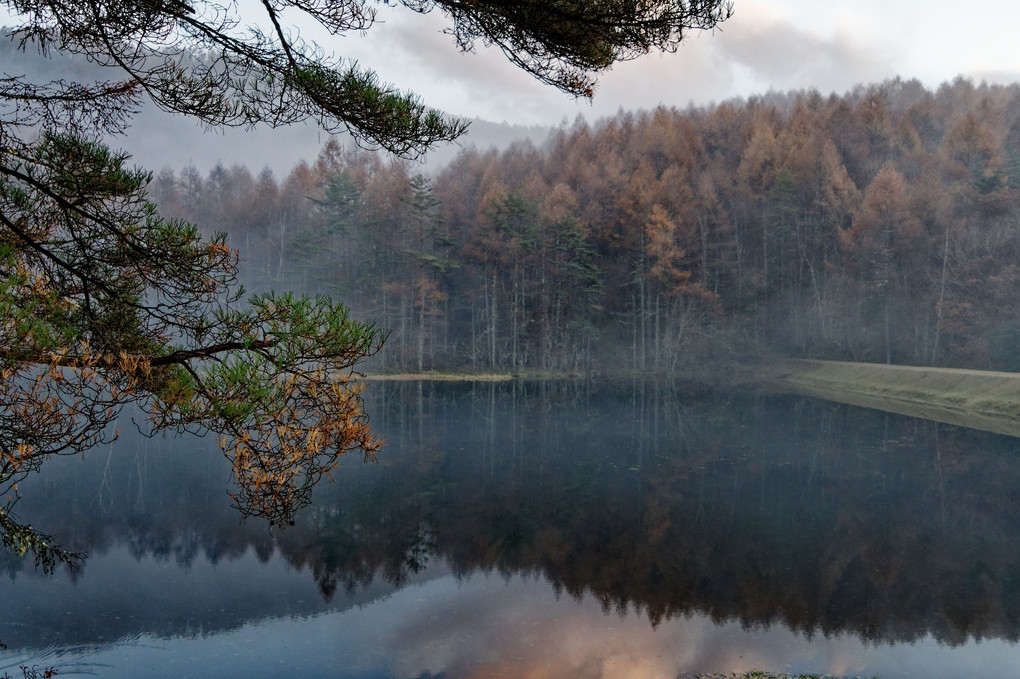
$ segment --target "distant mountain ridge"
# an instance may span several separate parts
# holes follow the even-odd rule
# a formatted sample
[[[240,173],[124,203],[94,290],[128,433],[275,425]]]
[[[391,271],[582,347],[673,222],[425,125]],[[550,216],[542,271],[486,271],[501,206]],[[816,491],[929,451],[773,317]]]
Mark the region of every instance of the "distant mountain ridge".
[[[134,163],[154,172],[167,168],[178,170],[191,165],[204,174],[218,164],[226,166],[241,165],[257,170],[267,166],[278,174],[285,174],[302,160],[312,162],[330,136],[313,124],[294,125],[277,128],[260,127],[252,129],[236,128],[211,129],[185,116],[163,112],[147,101],[133,120],[126,136],[106,140],[110,146],[130,153]],[[55,80],[119,80],[122,76],[121,72],[92,64],[85,60],[60,53],[44,56],[30,50],[22,52],[10,40],[0,40],[0,76],[21,76],[35,82]],[[454,159],[461,150],[468,147],[505,149],[515,142],[527,140],[536,145],[542,144],[554,128],[541,126],[530,127],[472,119],[468,132],[457,142],[433,150],[421,162],[426,175],[436,171]],[[0,34],[7,34],[7,30],[0,27]],[[344,137],[344,143],[352,143],[350,138]]]

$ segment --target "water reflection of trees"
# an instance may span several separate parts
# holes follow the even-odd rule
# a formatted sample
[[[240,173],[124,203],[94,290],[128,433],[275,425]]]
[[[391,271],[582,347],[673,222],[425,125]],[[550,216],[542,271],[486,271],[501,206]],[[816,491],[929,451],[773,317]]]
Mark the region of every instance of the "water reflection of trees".
[[[277,549],[293,566],[310,570],[326,598],[359,591],[380,580],[396,586],[443,560],[460,576],[477,571],[541,574],[568,596],[594,596],[608,610],[640,609],[654,622],[693,612],[755,626],[779,622],[806,633],[851,632],[873,640],[912,640],[929,632],[947,642],[991,636],[1017,640],[1020,627],[1020,541],[1012,529],[1020,513],[1018,441],[842,406],[798,399],[679,393],[671,385],[566,383],[441,385],[377,384],[367,407],[377,428],[389,441],[381,465],[346,465],[294,528],[273,536],[257,525],[238,525],[223,497],[226,475],[215,455],[168,455],[159,441],[144,443],[129,465],[78,467],[71,476],[43,476],[25,492],[61,498],[59,503],[33,503],[33,521],[93,554],[124,541],[136,555],[150,554],[188,564],[197,558],[232,559],[252,548],[264,561]]]

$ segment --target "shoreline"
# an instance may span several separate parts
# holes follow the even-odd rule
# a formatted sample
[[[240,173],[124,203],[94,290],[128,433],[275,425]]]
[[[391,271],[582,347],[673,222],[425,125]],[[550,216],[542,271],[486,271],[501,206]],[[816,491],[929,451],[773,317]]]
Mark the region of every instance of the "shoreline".
[[[798,359],[789,359],[763,367],[756,372],[757,381],[770,389],[864,407],[1012,436],[1020,438],[1020,374],[989,371]]]
[[[641,373],[634,371],[617,371],[588,373],[576,372],[526,371],[511,373],[492,373],[446,372],[441,371],[418,373],[407,372],[403,373],[364,373],[361,378],[367,381],[424,381],[447,382],[494,382],[517,381],[596,380],[605,379],[613,380],[628,379],[696,379],[687,373],[671,374]]]
[[[419,381],[481,383],[546,380],[625,379],[645,379],[686,380],[702,385],[752,386],[774,392],[794,394],[863,407],[1016,437],[1020,437],[1020,373],[803,359],[784,359],[752,368],[741,368],[712,380],[688,373],[672,375],[638,374],[628,371],[593,374],[544,372],[496,373],[442,372],[364,374],[363,379],[368,382]]]
[[[514,380],[515,376],[511,374],[491,373],[472,374],[468,373],[382,373],[376,374],[366,373],[362,378],[367,381],[426,381],[449,382],[498,382]]]

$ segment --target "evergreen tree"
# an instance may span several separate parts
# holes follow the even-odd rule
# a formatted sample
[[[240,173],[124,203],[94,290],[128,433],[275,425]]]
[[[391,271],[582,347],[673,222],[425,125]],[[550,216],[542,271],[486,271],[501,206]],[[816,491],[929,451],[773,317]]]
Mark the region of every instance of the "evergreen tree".
[[[82,450],[105,440],[121,407],[135,405],[150,416],[152,431],[191,430],[215,433],[233,461],[241,510],[282,523],[307,501],[312,485],[350,449],[372,456],[378,445],[368,430],[352,368],[378,349],[382,336],[373,325],[354,322],[344,307],[327,299],[265,294],[240,307],[241,290],[233,285],[237,258],[220,236],[203,239],[191,224],[161,218],[145,195],[151,175],[128,167],[125,155],[111,152],[100,140],[123,131],[143,98],[209,125],[278,125],[312,120],[328,132],[346,131],[364,143],[411,157],[462,134],[466,125],[425,106],[416,96],[395,91],[355,62],[324,58],[317,46],[305,44],[282,24],[284,10],[299,10],[333,34],[366,30],[374,20],[374,7],[359,0],[262,1],[262,23],[242,21],[237,4],[212,0],[0,0],[19,23],[10,34],[22,47],[73,54],[117,70],[119,81],[35,83],[13,75],[0,78],[0,437],[0,485],[10,487],[49,455]],[[406,0],[402,3],[423,13],[437,7],[452,17],[457,41],[466,50],[476,38],[499,44],[515,62],[541,79],[577,95],[591,96],[593,74],[654,47],[674,48],[689,27],[710,27],[727,14],[720,1],[609,2],[595,6],[574,0],[514,3]],[[5,544],[39,546],[38,535],[12,520],[9,507],[0,514]],[[285,260],[288,222],[279,222],[280,274]]]

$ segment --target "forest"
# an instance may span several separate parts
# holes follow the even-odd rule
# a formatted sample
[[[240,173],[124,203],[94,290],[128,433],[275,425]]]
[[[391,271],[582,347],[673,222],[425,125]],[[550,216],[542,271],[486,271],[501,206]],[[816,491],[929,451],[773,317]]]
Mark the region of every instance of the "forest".
[[[331,296],[391,333],[369,370],[555,371],[668,373],[777,355],[1007,370],[1020,369],[1020,319],[1015,294],[1020,275],[1020,85],[993,86],[960,79],[931,90],[915,80],[893,80],[826,97],[815,91],[776,93],[697,108],[623,112],[594,124],[564,124],[540,147],[525,141],[501,151],[466,148],[446,167],[428,174],[413,163],[329,141],[316,159],[278,176],[273,168],[217,167],[204,176],[193,167],[159,172],[148,191],[165,216],[188,219],[208,233],[224,231],[242,258],[241,278],[251,290],[284,289]]]

